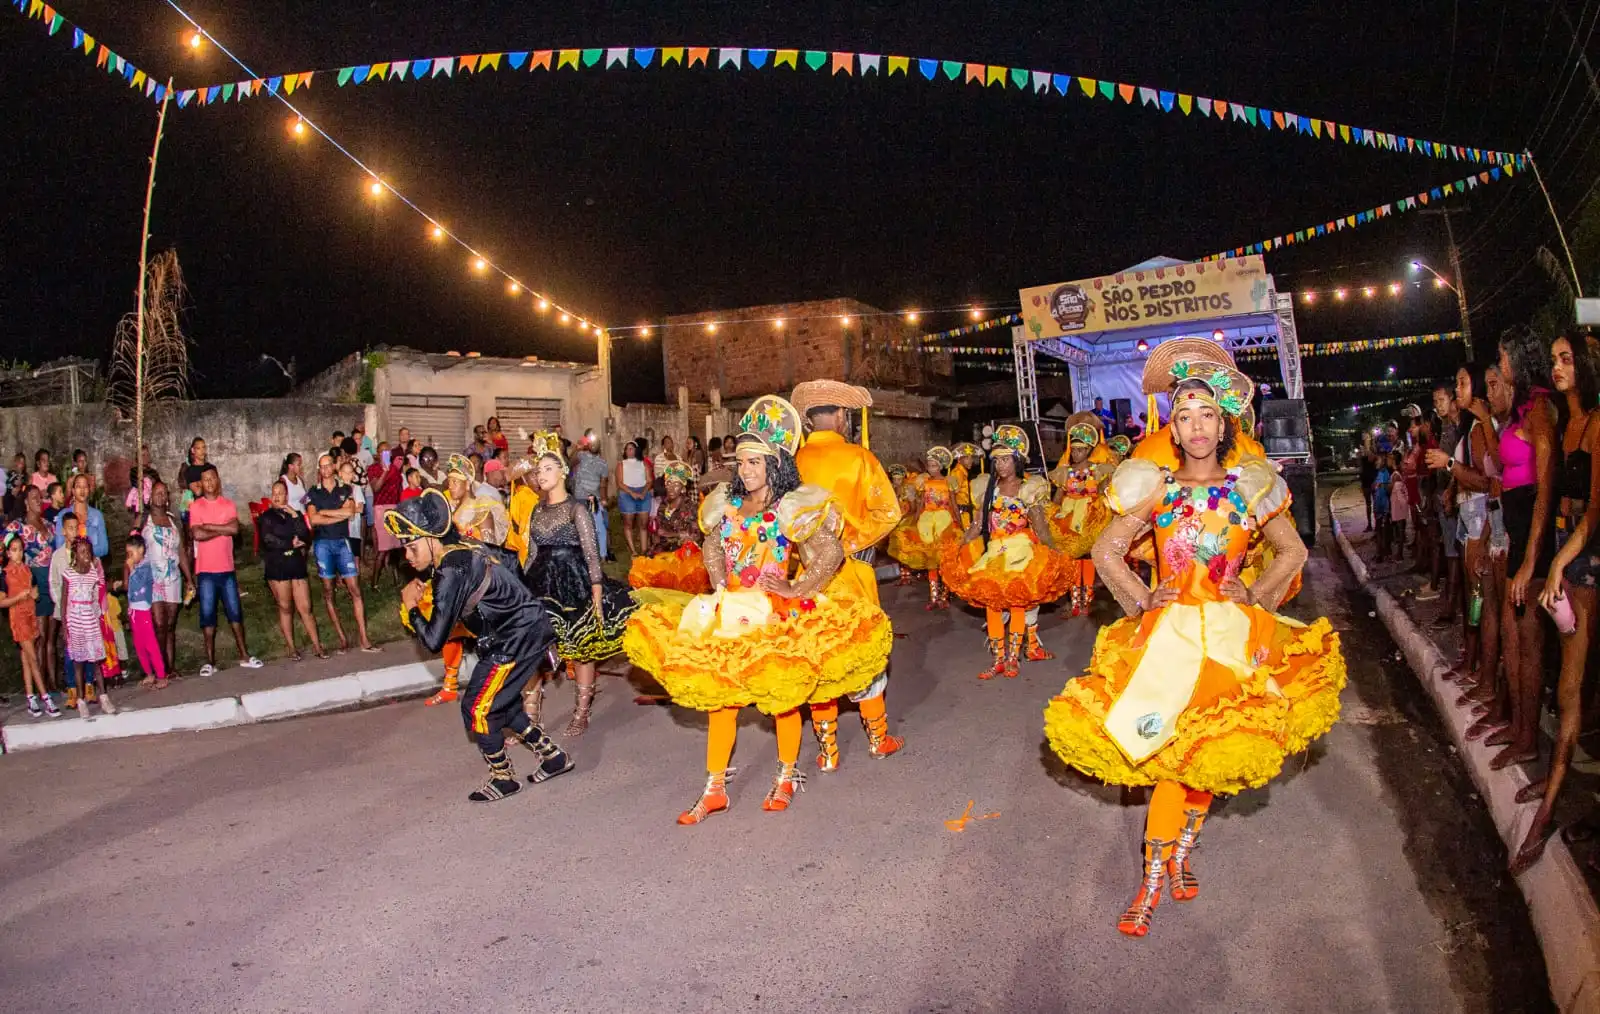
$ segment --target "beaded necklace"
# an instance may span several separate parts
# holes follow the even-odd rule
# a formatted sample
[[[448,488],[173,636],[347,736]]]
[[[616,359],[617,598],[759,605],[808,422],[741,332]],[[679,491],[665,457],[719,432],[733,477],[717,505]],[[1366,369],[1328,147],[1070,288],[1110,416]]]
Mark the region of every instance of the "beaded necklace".
[[[1191,517],[1200,509],[1215,511],[1224,503],[1228,503],[1227,523],[1231,525],[1247,524],[1247,504],[1235,488],[1240,474],[1235,470],[1228,470],[1221,485],[1203,486],[1183,486],[1170,471],[1164,470],[1167,490],[1162,502],[1162,508],[1156,518],[1157,527],[1168,527],[1178,520]]]
[[[771,555],[775,562],[782,564],[788,559],[790,540],[782,534],[774,505],[747,518],[738,516],[744,500],[735,495],[728,500],[729,509],[725,514],[720,533],[729,573],[737,574],[742,585],[753,588],[760,571],[755,565],[764,544],[772,543]],[[735,539],[736,530],[742,535]]]

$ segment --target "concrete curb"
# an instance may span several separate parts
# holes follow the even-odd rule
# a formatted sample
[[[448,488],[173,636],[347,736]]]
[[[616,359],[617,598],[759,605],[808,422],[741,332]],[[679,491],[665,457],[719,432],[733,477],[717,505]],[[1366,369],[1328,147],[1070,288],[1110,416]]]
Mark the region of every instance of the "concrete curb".
[[[1600,913],[1583,875],[1560,835],[1551,838],[1540,861],[1517,879],[1545,956],[1553,999],[1560,1010],[1574,1014],[1600,1014]],[[1515,795],[1529,780],[1518,766],[1494,772],[1487,764],[1496,750],[1465,739],[1465,732],[1473,721],[1469,708],[1454,704],[1459,692],[1436,677],[1449,668],[1438,648],[1418,627],[1395,598],[1372,582],[1367,568],[1346,537],[1330,506],[1330,520],[1335,539],[1358,581],[1373,598],[1377,612],[1433,700],[1509,852],[1516,850],[1538,804],[1516,804]]]
[[[7,752],[88,742],[250,724],[341,709],[429,692],[442,684],[441,664],[414,662],[229,697],[146,709],[129,709],[84,720],[59,720],[7,725],[0,729]],[[475,660],[469,655],[463,659],[463,671],[470,672]]]

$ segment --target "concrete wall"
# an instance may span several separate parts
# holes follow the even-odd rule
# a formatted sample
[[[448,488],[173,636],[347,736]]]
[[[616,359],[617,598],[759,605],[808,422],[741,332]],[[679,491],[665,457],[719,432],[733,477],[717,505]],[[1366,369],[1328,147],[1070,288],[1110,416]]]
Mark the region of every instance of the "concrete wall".
[[[145,442],[150,445],[153,465],[168,481],[175,478],[194,436],[207,440],[210,461],[216,464],[227,495],[242,502],[267,496],[285,454],[295,450],[311,457],[325,449],[333,430],[349,431],[361,420],[372,426],[372,406],[266,399],[226,399],[169,404],[152,410],[146,422]],[[133,459],[133,425],[118,421],[114,412],[104,404],[75,406],[43,406],[0,409],[0,450],[8,458],[19,450],[30,458],[41,447],[63,455],[78,447],[88,452],[91,467],[114,492],[126,491],[128,466]]]
[[[560,400],[563,404],[562,429],[573,440],[587,428],[599,429],[604,425],[606,398],[602,373],[592,368],[581,372],[565,366],[504,367],[495,365],[478,366],[470,359],[451,359],[447,368],[437,369],[425,362],[413,362],[394,357],[374,375],[378,439],[393,439],[396,431],[387,407],[389,398],[397,394],[420,394],[464,397],[468,398],[468,422],[459,442],[462,447],[471,439],[471,425],[480,424],[496,414],[496,398],[505,397]]]
[[[714,311],[669,317],[662,332],[668,391],[686,387],[692,400],[709,401],[713,388],[729,399],[789,392],[798,382],[810,379],[844,380],[872,387],[921,387],[951,376],[950,354],[884,348],[885,343],[908,343],[921,333],[920,328],[854,299],[841,298]],[[717,322],[715,332],[707,330],[707,322]],[[772,322],[783,317],[781,330]]]

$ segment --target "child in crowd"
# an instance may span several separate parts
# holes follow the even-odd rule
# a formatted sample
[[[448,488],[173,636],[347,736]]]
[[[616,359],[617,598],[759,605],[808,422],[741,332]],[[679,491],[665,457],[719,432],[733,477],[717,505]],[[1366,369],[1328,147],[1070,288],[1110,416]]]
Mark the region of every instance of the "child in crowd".
[[[115,709],[107,694],[101,665],[106,659],[104,627],[106,583],[87,539],[80,537],[70,543],[72,561],[63,574],[66,638],[73,681],[81,692],[76,704],[81,718],[89,718],[87,693],[91,680],[98,693],[98,700],[103,714],[115,714]]]
[[[39,594],[31,570],[24,561],[24,541],[20,533],[8,532],[4,538],[4,598],[0,598],[0,605],[8,608],[12,635],[20,650],[24,690],[30,717],[37,718],[46,713],[53,717],[59,717],[60,713],[48,692],[40,671],[36,645],[40,632],[35,606]]]
[[[399,498],[401,502],[422,495],[424,489],[422,472],[417,468],[413,467],[405,470],[405,481],[406,485]]]
[[[1390,454],[1389,465],[1391,540],[1394,552],[1394,558],[1398,561],[1404,561],[1407,543],[1406,538],[1406,523],[1410,516],[1412,504],[1398,454]]]
[[[129,617],[136,655],[146,675],[139,685],[163,690],[169,683],[152,613],[154,598],[154,577],[152,568],[145,558],[146,545],[140,534],[130,534],[126,542],[125,567]]]
[[[352,495],[360,509],[348,522],[348,541],[354,558],[359,562],[361,559],[364,517],[368,500],[368,489],[365,479],[364,471],[358,471],[354,458],[347,456],[338,467],[339,482],[350,487]]]
[[[1379,563],[1388,560],[1390,545],[1390,486],[1392,475],[1387,454],[1379,454],[1376,458],[1376,468],[1373,479],[1372,494],[1373,509],[1376,516],[1379,550],[1376,558]]]
[[[65,623],[65,574],[70,569],[72,554],[71,548],[81,534],[80,522],[75,514],[67,514],[60,521],[64,542],[63,549],[52,553],[48,578],[48,585],[53,606],[53,618],[59,630]],[[65,677],[67,692],[66,707],[75,708],[79,697],[78,687],[73,678],[73,661],[70,641],[63,632],[58,638],[63,657],[62,671]]]

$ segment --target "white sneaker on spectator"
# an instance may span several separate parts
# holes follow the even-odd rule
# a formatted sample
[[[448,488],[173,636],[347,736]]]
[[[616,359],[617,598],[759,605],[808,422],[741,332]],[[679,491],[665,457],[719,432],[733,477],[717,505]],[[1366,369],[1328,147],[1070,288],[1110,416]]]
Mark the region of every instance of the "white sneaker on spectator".
[[[85,719],[89,719],[90,717],[88,701],[80,698],[77,704],[77,710],[80,718]]]
[[[101,692],[98,700],[102,713],[106,715],[112,715],[116,713],[116,709],[109,698],[107,693]]]
[[[252,656],[247,659],[240,662],[240,667],[248,669],[258,669],[263,667],[264,663],[260,661],[257,657]]]
[[[214,675],[217,671],[217,667],[213,664],[207,663],[200,668],[198,675],[201,677],[206,677]]]
[[[53,699],[48,693],[43,696],[43,704],[47,715],[51,717],[60,717],[61,713]]]
[[[30,717],[36,719],[43,716],[44,713],[37,696],[29,693],[26,697],[26,704]]]

